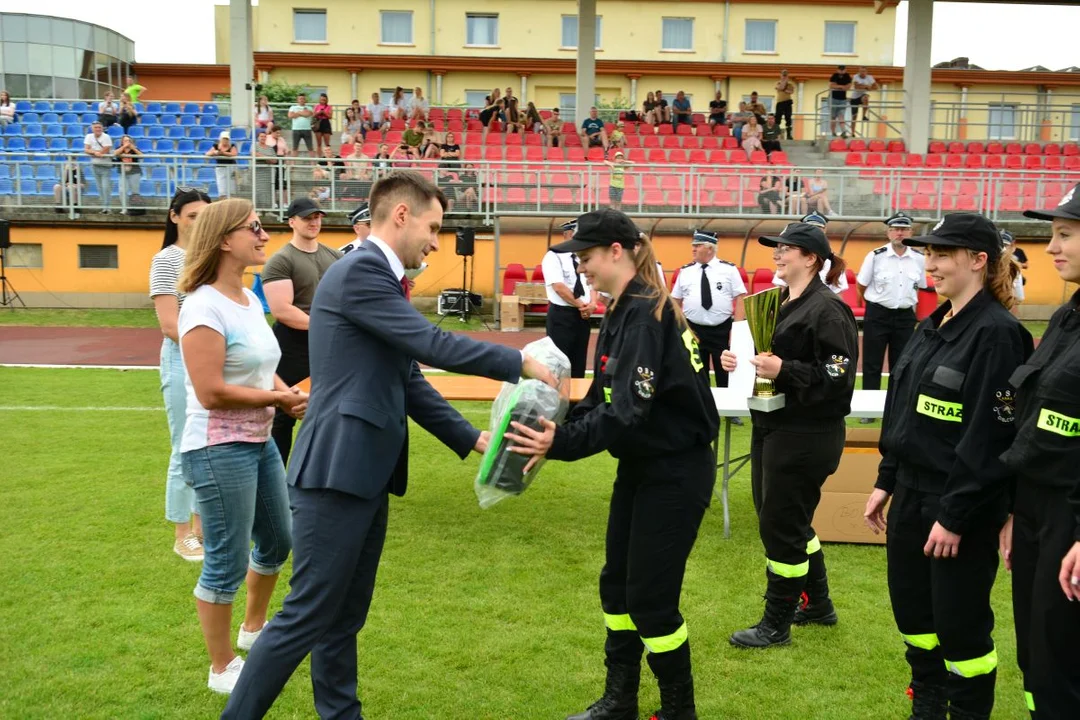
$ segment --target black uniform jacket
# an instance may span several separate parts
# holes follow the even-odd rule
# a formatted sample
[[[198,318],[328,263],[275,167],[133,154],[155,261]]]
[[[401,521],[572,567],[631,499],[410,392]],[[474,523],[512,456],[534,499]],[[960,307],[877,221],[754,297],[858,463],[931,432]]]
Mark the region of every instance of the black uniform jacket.
[[[1031,334],[984,289],[942,326],[941,322],[952,306],[947,301],[919,325],[890,376],[880,446],[882,457],[876,487],[892,493],[898,482],[919,491],[941,495],[938,522],[950,532],[962,534],[976,522],[1004,522],[1013,480],[1012,472],[997,458],[1015,437],[1014,393],[1007,380],[1032,352]]]
[[[771,412],[751,411],[753,425],[767,429],[784,429],[811,432],[829,429],[827,421],[843,419],[849,412],[855,381],[858,351],[858,329],[851,309],[814,274],[807,288],[797,299],[784,302],[780,309],[774,334],[772,352],[782,359],[781,369],[775,380],[776,389],[786,395],[785,408]],[[785,288],[782,297],[786,300],[789,292]]]
[[[689,328],[681,327],[672,308],[665,307],[660,321],[656,320],[654,312],[656,300],[647,296],[650,290],[635,276],[606,317],[600,329],[594,360],[594,379],[586,396],[575,408],[568,423],[558,428],[547,456],[552,459],[574,460],[608,450],[616,458],[639,457],[658,457],[710,444],[718,437],[719,417],[707,380],[700,371],[702,364],[696,340]]]
[[[1038,348],[1026,363],[1018,368],[1009,381],[1017,391],[1016,414],[1017,438],[1001,458],[1018,476],[1018,481],[1068,489],[1070,501],[1077,519],[1076,539],[1080,542],[1080,291],[1053,315]]]

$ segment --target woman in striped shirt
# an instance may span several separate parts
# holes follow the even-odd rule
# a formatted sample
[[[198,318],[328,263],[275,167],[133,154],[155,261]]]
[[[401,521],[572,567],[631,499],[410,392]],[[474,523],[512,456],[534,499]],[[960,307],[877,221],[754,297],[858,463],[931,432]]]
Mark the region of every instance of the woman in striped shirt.
[[[178,342],[177,320],[185,296],[177,290],[177,282],[185,261],[185,248],[189,233],[199,213],[211,200],[202,190],[184,189],[177,192],[169,207],[162,249],[153,257],[150,273],[150,292],[163,336],[160,358],[160,376],[171,441],[171,451],[167,473],[165,515],[175,528],[174,552],[187,561],[198,562],[203,560],[202,529],[193,490],[184,482],[179,447],[184,428],[186,408],[185,374]]]

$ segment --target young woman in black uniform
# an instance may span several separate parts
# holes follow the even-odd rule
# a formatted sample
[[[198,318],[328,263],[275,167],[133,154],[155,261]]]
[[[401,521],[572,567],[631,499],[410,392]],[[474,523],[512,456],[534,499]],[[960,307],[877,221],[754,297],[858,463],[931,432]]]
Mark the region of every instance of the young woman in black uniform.
[[[1018,476],[1013,514],[1000,535],[1006,568],[1012,571],[1013,599],[1019,665],[1023,672],[1027,703],[1033,718],[1040,720],[1063,720],[1080,717],[1080,601],[1080,585],[1080,424],[1080,291],[1053,315],[1037,350],[1010,380],[1016,391],[1016,440],[1002,458]],[[1080,184],[1053,210],[1024,212],[1027,217],[1052,221],[1052,235],[1047,250],[1060,277],[1067,282],[1080,283]]]
[[[641,654],[644,649],[660,688],[661,708],[652,716],[658,720],[692,720],[696,718],[687,627],[678,607],[686,562],[710,499],[715,477],[715,464],[710,444],[716,437],[720,420],[710,390],[701,372],[702,364],[696,340],[657,274],[652,244],[622,212],[607,208],[581,215],[574,238],[551,248],[557,252],[576,252],[580,259],[579,270],[594,288],[614,298],[601,327],[594,359],[595,378],[585,399],[576,406],[569,421],[560,428],[545,420],[542,433],[514,423],[516,452],[570,461],[608,450],[619,462],[610,505],[605,564],[600,577],[600,597],[607,629],[606,652],[607,682],[603,697],[571,720],[637,720]]]
[[[772,247],[778,277],[786,282],[773,340],[773,351],[750,359],[758,376],[775,380],[777,391],[786,394],[786,407],[770,412],[752,411],[751,464],[752,491],[766,557],[767,592],[764,616],[758,624],[733,634],[729,642],[741,648],[763,648],[790,643],[791,622],[831,625],[838,621],[829,595],[823,551],[811,524],[824,482],[838,467],[846,436],[845,418],[850,411],[858,356],[858,331],[851,309],[829,288],[847,268],[842,258],[833,254],[822,229],[802,222],[789,224],[779,236],[758,238],[761,244]],[[728,350],[721,357],[724,370],[733,372],[738,358]],[[818,276],[826,260],[832,261],[825,282]]]
[[[915,720],[989,718],[993,706],[997,656],[991,635],[994,619],[989,600],[998,565],[998,534],[1006,520],[1012,474],[997,456],[1015,437],[1014,398],[1008,380],[1033,350],[1031,336],[1011,313],[1016,266],[1004,251],[997,227],[982,215],[959,213],[945,216],[927,236],[904,239],[908,246],[928,246],[926,268],[938,292],[948,300],[920,324],[890,375],[880,446],[882,456],[876,488],[867,502],[865,517],[875,533],[885,529],[884,504],[893,495],[887,518],[888,583],[894,616],[907,648],[906,657],[910,667]]]

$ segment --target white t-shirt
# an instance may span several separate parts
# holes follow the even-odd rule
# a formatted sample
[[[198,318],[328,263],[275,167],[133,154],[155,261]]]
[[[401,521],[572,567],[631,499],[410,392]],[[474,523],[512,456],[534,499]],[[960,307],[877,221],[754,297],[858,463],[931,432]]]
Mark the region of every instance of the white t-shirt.
[[[223,377],[226,384],[273,391],[275,370],[282,355],[277,342],[265,318],[260,300],[245,287],[246,307],[231,300],[210,285],[204,285],[188,295],[179,315],[178,334],[180,338],[197,327],[205,326],[222,335],[227,341]],[[187,399],[186,420],[180,448],[182,452],[228,443],[241,442],[260,443],[269,440],[274,413],[274,407],[207,410],[199,402],[189,376],[185,380]]]
[[[852,85],[852,89],[850,95],[851,100],[859,99],[868,94],[869,90],[859,88],[870,88],[875,84],[876,80],[872,75],[857,75],[853,76]]]
[[[427,99],[413,96],[408,103],[410,112],[414,112],[419,111],[426,114],[429,108],[429,104]]]
[[[385,115],[387,111],[387,106],[380,103],[369,103],[366,107],[371,122],[378,123],[382,123],[385,119]]]
[[[177,283],[185,262],[185,251],[174,244],[160,250],[153,258],[150,273],[150,297],[153,298],[160,295],[172,295],[178,298],[178,307],[182,307],[186,295],[177,289]]]
[[[96,151],[110,151],[112,147],[112,139],[107,133],[103,132],[100,137],[96,137],[92,132],[87,134],[84,140],[84,146]],[[103,157],[94,156],[90,163],[96,165],[112,165],[112,157],[107,155]]]

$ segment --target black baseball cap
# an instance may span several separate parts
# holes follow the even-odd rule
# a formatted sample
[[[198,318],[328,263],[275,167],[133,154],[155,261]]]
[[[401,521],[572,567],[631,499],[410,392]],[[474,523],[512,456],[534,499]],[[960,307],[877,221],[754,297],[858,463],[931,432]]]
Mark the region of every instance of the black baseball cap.
[[[573,238],[551,247],[553,252],[578,252],[597,246],[609,246],[618,243],[627,249],[635,248],[639,240],[639,230],[625,213],[609,208],[603,208],[586,213],[577,219],[577,228]]]
[[[319,213],[325,215],[325,213],[316,201],[305,197],[301,197],[293,200],[288,207],[286,214],[287,218],[297,217],[306,218],[315,213]]]
[[[1058,218],[1072,220],[1080,220],[1080,185],[1079,183],[1067,192],[1055,208],[1048,210],[1029,210],[1022,212],[1025,217],[1042,220],[1051,220]]]
[[[903,244],[916,247],[933,245],[938,246],[966,248],[978,252],[986,252],[989,258],[995,259],[1001,255],[1002,245],[1000,233],[994,223],[983,215],[972,213],[954,213],[945,216],[935,225],[928,235],[903,239]]]
[[[759,237],[758,241],[762,246],[775,247],[781,244],[797,246],[807,250],[824,259],[831,259],[833,255],[829,242],[822,229],[814,225],[801,222],[795,222],[787,225],[778,236],[765,236]]]

